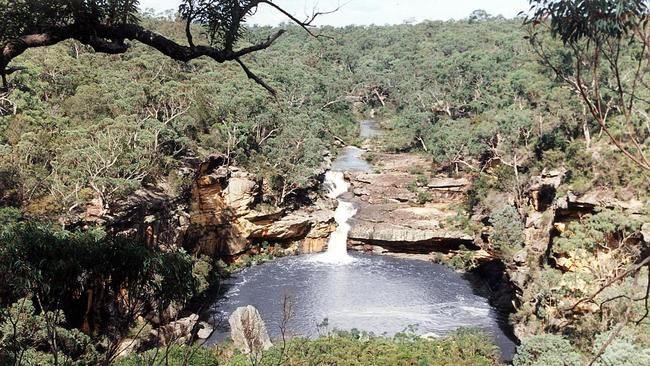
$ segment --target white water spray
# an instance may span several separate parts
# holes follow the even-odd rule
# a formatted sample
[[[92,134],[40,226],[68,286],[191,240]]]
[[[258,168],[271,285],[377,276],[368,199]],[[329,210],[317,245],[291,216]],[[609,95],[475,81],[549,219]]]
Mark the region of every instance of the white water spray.
[[[350,184],[345,181],[343,172],[333,171],[326,172],[324,184],[329,190],[327,197],[338,199],[338,207],[336,208],[334,217],[337,224],[337,228],[331,235],[328,242],[328,248],[326,252],[314,258],[319,262],[338,264],[350,263],[355,260],[347,254],[347,239],[351,226],[347,221],[355,215],[357,211],[352,203],[337,198],[348,191]]]

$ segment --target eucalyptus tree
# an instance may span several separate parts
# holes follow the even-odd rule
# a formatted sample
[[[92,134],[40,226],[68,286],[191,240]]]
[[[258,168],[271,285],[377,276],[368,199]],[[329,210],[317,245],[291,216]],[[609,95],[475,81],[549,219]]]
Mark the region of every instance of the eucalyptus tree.
[[[650,136],[650,119],[648,115],[650,91],[650,29],[648,22],[650,4],[649,0],[531,0],[531,13],[525,21],[531,26],[529,39],[544,63],[579,95],[588,111],[600,128],[620,151],[646,172],[650,172],[650,156],[647,150]],[[558,53],[549,52],[549,39],[539,32],[539,28],[548,28],[553,36],[563,42],[565,48]]]
[[[268,48],[284,33],[285,29],[279,29],[262,41],[239,47],[246,20],[262,5],[268,6],[283,14],[309,32],[309,28],[314,20],[320,13],[316,13],[304,20],[299,20],[271,0],[183,0],[178,10],[185,25],[185,44],[178,43],[173,39],[157,33],[141,25],[138,14],[139,0],[62,0],[42,1],[20,0],[0,0],[0,18],[4,19],[0,27],[0,72],[3,88],[8,89],[7,76],[20,68],[9,66],[13,60],[30,48],[50,46],[71,38],[92,47],[96,52],[111,54],[123,54],[129,49],[129,41],[138,41],[155,49],[172,59],[185,62],[202,57],[207,57],[219,63],[231,61],[238,63],[248,76],[274,94],[274,90],[246,66],[241,57]],[[207,44],[198,44],[193,34],[193,24],[200,24],[207,36]]]
[[[650,33],[649,20],[650,2],[646,0],[531,0],[531,13],[525,21],[531,25],[530,40],[544,64],[548,67],[580,97],[585,107],[601,129],[621,152],[638,166],[647,182],[650,171],[650,117]],[[606,290],[624,282],[629,276],[635,279],[635,285],[645,267],[650,272],[650,257],[647,246],[642,243],[631,247],[625,240],[620,247],[628,250],[633,249],[632,259],[618,259],[619,269],[610,273],[600,281],[600,287],[564,311],[569,314],[577,313],[579,305],[590,302],[599,304],[601,315],[604,304],[617,300],[629,308],[639,301],[643,303],[643,315],[633,320],[628,311],[617,319],[617,328],[610,333],[590,364],[595,364],[627,323],[641,324],[650,314],[650,274],[643,288],[637,287],[633,298],[623,295],[609,296]],[[538,28],[548,28],[552,36],[563,43],[566,51],[553,54],[546,48],[551,41],[538,32]],[[600,294],[609,298],[596,301]],[[595,232],[608,232],[603,228],[597,228]]]

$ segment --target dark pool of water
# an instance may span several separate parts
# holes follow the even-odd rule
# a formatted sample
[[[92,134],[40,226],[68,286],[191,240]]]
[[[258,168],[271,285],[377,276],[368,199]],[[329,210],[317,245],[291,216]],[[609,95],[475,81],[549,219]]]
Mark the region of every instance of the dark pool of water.
[[[511,359],[516,345],[508,336],[505,319],[494,310],[471,278],[443,266],[423,261],[402,259],[383,256],[355,253],[352,265],[331,265],[314,262],[314,255],[282,258],[278,260],[246,269],[236,274],[224,284],[227,290],[224,295],[213,307],[218,328],[207,343],[215,343],[228,337],[227,317],[239,306],[252,305],[258,308],[272,337],[279,337],[285,296],[292,302],[294,313],[288,325],[290,334],[312,337],[319,335],[318,324],[327,318],[330,329],[350,330],[354,328],[361,330],[391,336],[414,325],[416,333],[442,336],[461,327],[480,328],[489,334],[500,347],[504,359]]]

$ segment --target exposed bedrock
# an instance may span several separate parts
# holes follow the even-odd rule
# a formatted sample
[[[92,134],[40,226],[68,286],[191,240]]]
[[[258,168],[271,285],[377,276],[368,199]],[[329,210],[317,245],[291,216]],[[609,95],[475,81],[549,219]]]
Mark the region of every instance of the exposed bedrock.
[[[451,226],[452,222],[462,204],[464,192],[469,188],[470,182],[465,178],[452,178],[435,176],[430,162],[414,154],[380,154],[374,173],[356,173],[348,175],[354,195],[353,201],[359,210],[352,221],[352,229],[349,236],[355,249],[368,249],[368,245],[375,247],[381,247],[381,251],[420,254],[453,250],[463,245],[467,247],[474,247],[474,237]]]
[[[333,223],[333,212],[329,202],[323,201],[302,209],[291,211],[269,205],[260,204],[263,193],[261,184],[248,172],[234,167],[203,170],[192,188],[189,222],[184,238],[185,246],[214,257],[233,257],[247,252],[253,243],[266,241],[270,243],[296,241],[305,239],[311,243],[301,247],[306,250],[322,250],[320,243],[324,242],[331,231],[330,227]]]

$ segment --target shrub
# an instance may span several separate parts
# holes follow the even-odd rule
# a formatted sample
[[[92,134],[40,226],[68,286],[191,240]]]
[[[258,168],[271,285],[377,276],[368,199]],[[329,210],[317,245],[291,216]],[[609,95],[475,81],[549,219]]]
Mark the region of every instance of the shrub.
[[[429,182],[429,177],[423,174],[420,174],[416,176],[416,183],[420,186],[426,186]]]
[[[525,227],[521,217],[515,208],[511,206],[507,206],[502,209],[497,211],[490,217],[490,221],[493,226],[494,232],[491,236],[490,240],[496,250],[509,257],[510,256],[524,245],[524,231]]]
[[[432,201],[433,197],[431,193],[427,191],[421,191],[417,193],[417,197],[416,198],[418,203],[420,204],[424,204]]]
[[[482,173],[479,177],[475,179],[468,192],[467,193],[467,207],[470,212],[475,210],[488,195],[488,192],[494,188],[494,184],[493,180],[486,174]]]
[[[214,366],[218,365],[217,357],[214,351],[206,347],[200,346],[189,346],[173,345],[168,348],[154,349],[141,353],[131,354],[115,362],[115,366],[129,366],[152,365],[171,365],[206,366]]]
[[[413,193],[416,193],[418,190],[418,185],[416,181],[411,181],[407,186],[407,190]]]
[[[610,343],[602,354],[592,365],[597,366],[616,365],[635,366],[650,365],[650,348],[637,344],[632,337],[625,335],[619,335]],[[592,353],[597,354],[603,344],[607,341],[612,332],[606,332],[598,335],[595,340]]]
[[[571,222],[561,236],[554,241],[555,251],[557,252],[570,251],[578,249],[585,249],[590,251],[594,251],[601,247],[606,247],[612,244],[612,239],[616,239],[620,240],[629,236],[641,228],[642,221],[638,216],[626,214],[620,210],[602,209],[593,214],[585,215],[580,222]]]
[[[76,329],[69,330],[63,327],[66,322],[65,315],[60,311],[37,313],[32,301],[23,297],[0,314],[0,336],[0,365],[47,365],[54,364],[54,348],[59,363],[82,365],[92,365],[97,363],[98,355],[89,336]]]
[[[377,157],[376,153],[368,152],[364,154],[363,157],[368,163],[372,163],[376,161]]]
[[[193,263],[192,274],[197,284],[195,291],[200,294],[209,288],[211,284],[218,280],[218,275],[214,269],[214,267],[211,258],[207,256],[202,255],[194,259]]]
[[[80,327],[85,320],[90,329],[100,329],[98,336],[116,336],[129,328],[138,314],[165,308],[172,303],[182,304],[195,294],[196,280],[192,273],[192,261],[190,256],[181,250],[164,252],[125,238],[110,238],[99,230],[79,231],[66,231],[49,224],[27,221],[7,226],[0,234],[0,298],[10,303],[24,297],[38,299],[38,314],[61,313],[59,319],[67,317],[66,327]],[[86,309],[90,301],[97,312],[87,318],[79,309]],[[98,287],[102,289],[104,296],[90,297],[87,293],[97,291]],[[129,289],[127,300],[122,289]],[[36,330],[43,331],[43,326],[37,326]],[[102,319],[108,320],[97,327]]]
[[[401,365],[434,365],[487,366],[499,364],[498,348],[490,342],[488,337],[478,331],[467,329],[462,329],[446,337],[431,339],[423,339],[411,333],[397,334],[394,338],[378,337],[368,333],[356,331],[344,332],[334,332],[327,336],[315,339],[294,338],[289,341],[284,354],[282,345],[277,345],[269,350],[263,355],[260,365],[276,365],[280,364],[288,366],[319,365],[355,366],[362,365],[388,366]],[[248,359],[243,354],[226,351],[222,355],[219,365],[238,366],[249,366]]]
[[[581,356],[574,350],[569,341],[558,335],[548,334],[543,335],[538,335],[526,338],[522,340],[522,344],[517,349],[517,353],[512,361],[514,366],[581,366]]]
[[[11,207],[2,207],[0,210],[0,227],[6,226],[19,221],[22,219],[22,213],[19,209]]]

